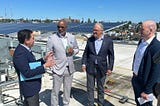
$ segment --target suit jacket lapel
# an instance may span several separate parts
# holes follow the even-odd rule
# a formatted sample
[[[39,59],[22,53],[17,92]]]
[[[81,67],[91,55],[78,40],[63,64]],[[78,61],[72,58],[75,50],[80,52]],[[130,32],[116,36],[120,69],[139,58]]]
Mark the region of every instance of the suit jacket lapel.
[[[94,36],[93,39],[92,44],[94,53],[96,54],[95,41],[96,40]]]
[[[153,42],[156,38],[154,38],[151,42],[146,49],[144,53],[144,56],[147,54],[149,49]]]

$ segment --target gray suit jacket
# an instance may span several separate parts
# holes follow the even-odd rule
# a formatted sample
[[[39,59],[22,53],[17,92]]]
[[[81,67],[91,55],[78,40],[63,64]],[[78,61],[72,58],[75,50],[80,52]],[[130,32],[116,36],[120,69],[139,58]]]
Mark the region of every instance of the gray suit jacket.
[[[69,66],[69,70],[71,75],[74,71],[75,73],[75,70],[73,60],[73,56],[77,54],[79,50],[76,39],[75,40],[75,36],[69,33],[66,33],[66,37],[68,42],[68,45],[72,46],[74,51],[74,53],[70,55],[67,55],[66,53],[65,46],[64,48],[63,43],[59,35],[58,34],[57,32],[56,34],[54,34],[50,36],[49,36],[47,44],[47,48],[48,50],[46,51],[53,51],[53,55],[54,53],[53,57],[55,60],[56,64],[51,68],[53,72],[59,75],[62,75],[68,65]]]

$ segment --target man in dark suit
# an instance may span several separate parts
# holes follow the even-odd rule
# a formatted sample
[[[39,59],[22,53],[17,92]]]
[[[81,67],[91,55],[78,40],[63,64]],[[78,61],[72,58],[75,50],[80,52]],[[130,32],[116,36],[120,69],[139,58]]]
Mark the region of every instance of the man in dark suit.
[[[153,86],[156,82],[160,80],[160,65],[155,63],[154,64],[153,57],[156,54],[157,50],[160,50],[160,43],[156,38],[155,34],[156,30],[156,24],[155,22],[151,20],[147,20],[142,23],[141,30],[141,38],[142,38],[139,43],[137,47],[137,49],[135,53],[133,62],[133,66],[132,70],[133,70],[132,84],[135,95],[135,99],[137,106],[140,106],[140,103],[139,103],[137,98],[142,98],[146,100],[149,98],[150,94],[152,95],[153,92],[152,91]],[[150,101],[145,103],[141,106],[152,106],[152,101]]]
[[[114,55],[113,44],[112,40],[108,38],[103,35],[103,25],[100,23],[96,23],[93,28],[93,36],[92,36],[88,39],[87,44],[85,48],[85,50],[83,54],[82,61],[82,71],[86,71],[87,73],[87,84],[88,98],[88,102],[89,100],[88,106],[94,106],[94,92],[95,78],[97,82],[98,98],[98,104],[99,106],[103,106],[104,104],[104,83],[106,78],[106,74],[109,75],[112,73],[114,61]]]
[[[52,52],[49,52],[45,57],[38,60],[37,61],[31,51],[31,47],[33,46],[34,42],[34,35],[33,31],[26,29],[23,30],[20,30],[18,33],[18,38],[19,44],[16,48],[13,57],[13,61],[15,69],[18,75],[19,79],[20,80],[20,72],[24,77],[28,78],[33,77],[36,75],[37,75],[45,73],[45,68],[49,67],[54,65],[54,62],[52,58]],[[39,106],[39,92],[41,88],[41,78],[37,78],[37,79],[28,80],[24,81],[20,81],[20,90],[20,95],[21,93],[24,97],[24,106]],[[36,67],[36,68],[31,70],[28,63],[35,62],[40,60],[43,65]]]

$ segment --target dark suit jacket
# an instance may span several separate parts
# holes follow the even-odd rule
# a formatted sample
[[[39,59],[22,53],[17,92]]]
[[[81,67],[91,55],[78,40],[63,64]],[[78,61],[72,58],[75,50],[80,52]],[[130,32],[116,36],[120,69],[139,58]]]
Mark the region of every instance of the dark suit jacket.
[[[30,52],[26,48],[19,44],[16,49],[13,56],[13,61],[15,69],[19,77],[20,73],[20,72],[27,78],[33,77],[33,76],[44,73],[45,71],[44,67],[42,66],[37,67],[36,69],[30,70],[29,65],[30,62],[34,62],[36,61],[34,55]],[[26,97],[32,96],[38,93],[39,93],[39,92],[41,88],[41,78],[32,80],[24,81],[20,81],[20,93]],[[37,61],[41,61],[42,64],[44,64],[44,63],[43,59],[41,59]]]
[[[96,54],[95,45],[95,39],[96,41],[95,36],[94,38],[93,36],[89,38],[86,45],[83,55],[82,60],[82,64],[85,64],[86,66],[86,70],[88,73],[92,73],[94,72],[95,64],[95,60],[97,59],[98,66],[101,71],[102,75],[105,75],[107,70],[109,69],[112,70],[113,68],[114,60],[114,56],[113,43],[111,39],[107,37],[104,37],[102,44],[102,45],[98,54],[98,55]]]
[[[144,53],[144,57],[142,59],[139,69],[137,79],[138,77],[138,82],[136,82],[140,84],[138,85],[141,85],[142,92],[148,93],[146,94],[152,93],[152,88],[154,84],[158,81],[160,81],[160,64],[158,64],[154,63],[153,58],[153,57],[156,53],[159,49],[160,51],[160,42],[155,38],[157,37],[155,37],[150,44],[149,44]],[[135,88],[138,89],[140,88]]]

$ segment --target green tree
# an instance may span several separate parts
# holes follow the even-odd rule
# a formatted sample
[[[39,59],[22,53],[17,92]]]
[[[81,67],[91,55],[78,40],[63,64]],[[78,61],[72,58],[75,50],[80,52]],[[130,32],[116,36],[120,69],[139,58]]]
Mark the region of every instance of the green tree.
[[[69,20],[71,20],[71,17],[69,15]]]
[[[160,23],[156,23],[157,25],[157,31],[160,27]]]
[[[49,19],[45,19],[44,22],[47,23],[51,23],[53,21]]]
[[[90,23],[91,23],[91,19],[89,17],[87,22]]]
[[[98,22],[94,19],[93,22],[94,23]]]

